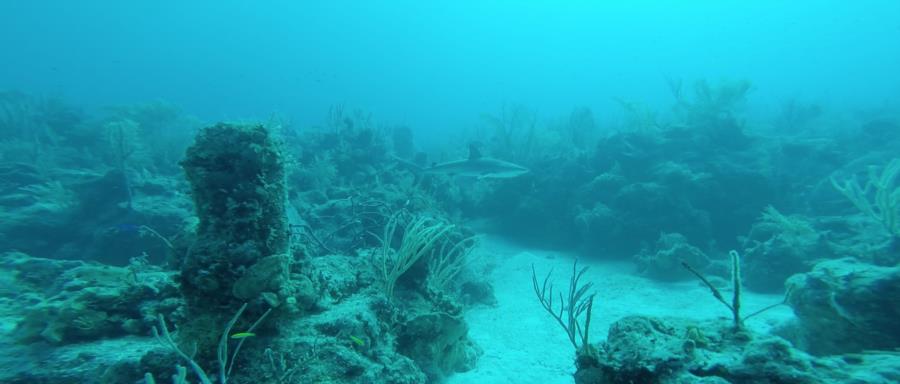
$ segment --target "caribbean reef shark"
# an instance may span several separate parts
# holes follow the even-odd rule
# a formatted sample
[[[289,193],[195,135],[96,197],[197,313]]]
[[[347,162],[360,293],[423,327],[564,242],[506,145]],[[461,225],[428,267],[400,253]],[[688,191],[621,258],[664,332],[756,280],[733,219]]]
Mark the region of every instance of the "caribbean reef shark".
[[[452,176],[462,176],[475,177],[479,179],[489,178],[502,179],[514,178],[530,172],[528,168],[509,162],[497,159],[482,156],[476,146],[470,144],[469,151],[469,158],[433,164],[431,167],[423,168],[406,161],[398,159],[406,165],[410,166],[425,174],[444,174]]]

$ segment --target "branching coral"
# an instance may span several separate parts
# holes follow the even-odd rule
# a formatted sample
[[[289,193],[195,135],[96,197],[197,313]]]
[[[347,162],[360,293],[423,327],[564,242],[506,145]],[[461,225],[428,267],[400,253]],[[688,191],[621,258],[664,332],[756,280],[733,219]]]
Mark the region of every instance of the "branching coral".
[[[873,166],[868,168],[868,180],[863,187],[854,176],[841,183],[832,177],[831,182],[835,189],[841,193],[858,209],[863,213],[875,219],[895,238],[900,238],[900,185],[898,181],[900,177],[900,159],[895,158],[882,168],[880,174],[877,167]]]
[[[534,291],[542,306],[560,325],[566,332],[569,339],[578,354],[591,354],[591,348],[589,342],[589,329],[591,321],[592,307],[595,293],[587,294],[594,284],[590,282],[582,285],[579,282],[589,268],[587,266],[578,271],[576,260],[573,264],[568,293],[564,299],[563,293],[559,292],[559,306],[558,311],[554,305],[554,298],[553,285],[549,283],[552,271],[544,278],[543,283],[539,285],[535,270],[532,264],[532,278]]]
[[[235,360],[246,338],[242,336],[230,358],[228,352],[228,347],[229,337],[236,338],[237,334],[229,336],[235,324],[248,306],[245,302],[226,325],[219,340],[217,355],[217,359],[219,367],[218,379],[217,383],[226,384],[233,368]],[[181,350],[176,342],[172,337],[165,322],[163,315],[159,314],[157,319],[159,328],[153,326],[153,335],[159,342],[173,351],[190,366],[202,384],[211,384],[214,382],[198,363],[194,360],[193,356],[188,354]],[[260,316],[243,334],[251,334],[268,315],[271,311],[271,307]],[[178,373],[177,377],[184,379],[185,371],[183,367],[178,367]]]
[[[433,255],[429,262],[429,283],[433,288],[441,290],[445,289],[449,284],[468,264],[471,259],[470,257],[478,242],[478,236],[471,236],[460,239],[454,239],[446,238],[441,246],[440,250]]]
[[[741,258],[737,251],[732,250],[728,253],[731,259],[731,275],[733,288],[731,304],[728,302],[717,288],[702,274],[687,263],[682,261],[681,265],[703,282],[703,284],[709,288],[715,299],[727,307],[732,313],[734,327],[735,331],[739,331],[743,330],[744,321],[749,318],[760,314],[779,305],[786,304],[791,292],[789,289],[786,293],[785,298],[782,302],[770,305],[745,316],[741,316],[741,302],[742,288],[741,265]]]
[[[384,291],[388,298],[392,297],[397,280],[420,259],[434,250],[435,246],[454,226],[427,216],[421,216],[410,219],[400,234],[400,242],[397,248],[393,248],[394,238],[399,235],[397,231],[403,216],[398,213],[392,216],[385,227],[384,234],[381,240],[381,268],[385,284]]]

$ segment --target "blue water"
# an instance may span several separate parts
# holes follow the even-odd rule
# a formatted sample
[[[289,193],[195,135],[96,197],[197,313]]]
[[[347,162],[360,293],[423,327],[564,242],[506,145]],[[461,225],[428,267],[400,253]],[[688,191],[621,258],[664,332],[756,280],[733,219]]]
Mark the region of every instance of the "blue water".
[[[800,99],[849,110],[895,102],[900,89],[900,3],[893,1],[833,1],[633,1],[625,2],[563,1],[364,2],[356,1],[303,2],[169,1],[139,2],[103,1],[3,1],[0,5],[0,87],[65,97],[93,107],[165,99],[205,119],[261,118],[274,113],[288,115],[299,124],[319,123],[331,105],[340,104],[367,109],[383,120],[409,124],[418,130],[435,132],[469,126],[485,111],[498,109],[504,102],[535,106],[543,115],[559,115],[577,105],[590,106],[601,119],[613,119],[621,112],[613,97],[641,101],[655,108],[671,105],[665,78],[749,79],[754,83],[753,106],[766,110],[788,99]]]

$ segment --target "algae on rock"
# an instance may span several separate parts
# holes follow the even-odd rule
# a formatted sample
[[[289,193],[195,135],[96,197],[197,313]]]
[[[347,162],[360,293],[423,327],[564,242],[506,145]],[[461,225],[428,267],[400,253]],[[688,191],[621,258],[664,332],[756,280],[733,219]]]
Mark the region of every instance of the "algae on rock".
[[[270,133],[262,125],[239,125],[221,123],[201,130],[182,162],[192,193],[199,222],[196,242],[181,265],[181,288],[192,310],[226,307],[236,308],[242,303],[255,299],[251,290],[243,289],[250,273],[255,274],[265,268],[254,266],[258,263],[272,264],[268,257],[287,254],[289,250],[289,229],[285,209],[286,191],[284,162],[281,149]],[[283,296],[287,291],[288,281],[284,278],[280,283],[281,287],[260,287]],[[275,263],[281,271],[267,271],[267,275],[287,276],[287,263]]]

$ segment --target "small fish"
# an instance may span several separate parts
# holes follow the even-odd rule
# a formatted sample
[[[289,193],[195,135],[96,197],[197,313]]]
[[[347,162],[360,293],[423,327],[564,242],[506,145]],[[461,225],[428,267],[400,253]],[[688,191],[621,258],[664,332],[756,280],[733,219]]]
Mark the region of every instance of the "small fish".
[[[351,340],[352,341],[359,346],[365,346],[365,341],[362,339],[358,337],[350,335],[349,337]]]
[[[255,333],[247,332],[241,332],[233,334],[229,337],[232,339],[242,339],[256,336]]]

